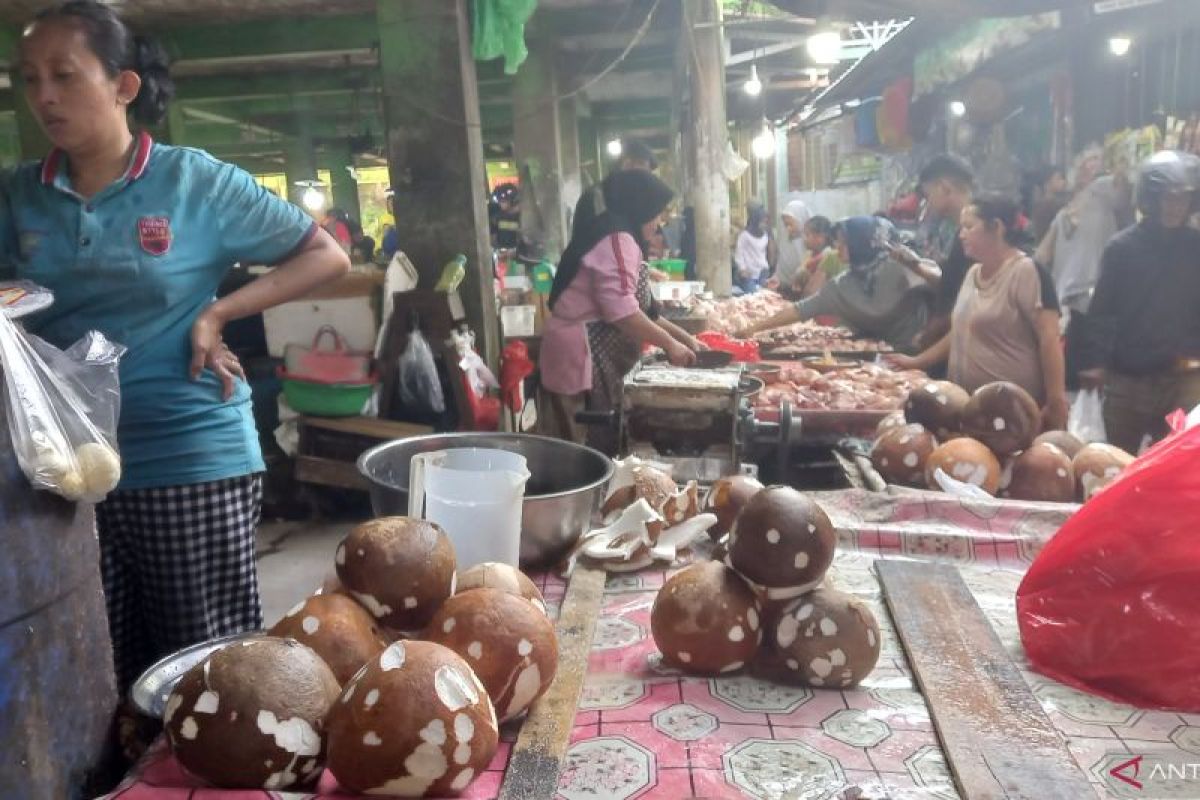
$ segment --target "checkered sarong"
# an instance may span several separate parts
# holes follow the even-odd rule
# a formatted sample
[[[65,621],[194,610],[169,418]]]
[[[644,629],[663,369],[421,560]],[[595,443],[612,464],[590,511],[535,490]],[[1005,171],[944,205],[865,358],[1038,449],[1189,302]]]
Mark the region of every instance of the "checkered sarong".
[[[209,638],[261,628],[263,623],[255,558],[255,533],[261,511],[262,477],[252,475],[201,484],[114,492],[96,508],[102,572],[119,687],[123,693],[146,667],[162,656]]]

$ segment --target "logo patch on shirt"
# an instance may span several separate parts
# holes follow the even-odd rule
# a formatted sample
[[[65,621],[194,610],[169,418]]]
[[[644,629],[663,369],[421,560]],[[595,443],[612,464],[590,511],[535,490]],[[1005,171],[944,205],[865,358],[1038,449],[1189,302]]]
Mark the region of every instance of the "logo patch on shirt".
[[[25,229],[20,232],[19,237],[19,248],[21,257],[26,260],[31,259],[37,252],[42,242],[45,235],[44,231],[29,229]]]
[[[169,218],[165,217],[143,217],[138,220],[138,232],[139,242],[143,250],[153,256],[160,256],[166,254],[170,249],[172,241],[172,235]]]

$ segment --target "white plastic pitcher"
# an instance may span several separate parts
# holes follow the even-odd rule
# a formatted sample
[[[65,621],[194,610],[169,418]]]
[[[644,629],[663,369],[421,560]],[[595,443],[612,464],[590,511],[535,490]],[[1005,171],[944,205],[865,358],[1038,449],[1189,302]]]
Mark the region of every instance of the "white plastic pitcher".
[[[525,485],[530,477],[524,456],[503,450],[478,448],[456,448],[415,455],[411,458],[409,482],[409,516],[434,522],[446,531],[454,547],[459,572],[483,562],[502,562],[518,568]]]

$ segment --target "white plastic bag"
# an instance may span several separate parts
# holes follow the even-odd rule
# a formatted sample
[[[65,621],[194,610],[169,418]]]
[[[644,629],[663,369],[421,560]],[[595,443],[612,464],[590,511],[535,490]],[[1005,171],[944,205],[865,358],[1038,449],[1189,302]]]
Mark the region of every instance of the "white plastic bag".
[[[432,350],[420,330],[414,330],[410,333],[408,343],[398,362],[398,390],[401,403],[407,410],[419,412],[440,414],[446,410],[440,379]]]
[[[125,349],[93,331],[63,353],[37,337],[27,334],[0,312],[0,363],[3,367],[5,393],[10,434],[19,465],[35,488],[51,491],[71,501],[99,502],[120,483],[121,465],[116,439],[120,395],[118,365]]]
[[[1094,389],[1080,390],[1070,409],[1068,424],[1068,431],[1086,443],[1103,443],[1107,441],[1107,437],[1103,414],[1103,403],[1099,391]]]

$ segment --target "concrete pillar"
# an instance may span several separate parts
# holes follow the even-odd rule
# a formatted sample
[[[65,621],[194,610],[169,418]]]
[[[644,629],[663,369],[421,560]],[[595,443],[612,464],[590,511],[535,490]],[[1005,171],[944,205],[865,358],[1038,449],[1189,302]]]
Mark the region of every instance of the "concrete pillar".
[[[556,260],[567,242],[566,216],[562,191],[561,124],[559,103],[555,101],[559,88],[553,60],[553,49],[550,43],[535,39],[530,44],[530,56],[517,73],[513,90],[514,136],[514,154],[521,181],[521,219],[522,235],[539,240],[549,257]]]
[[[561,183],[561,201],[565,211],[564,245],[569,239],[569,232],[573,221],[571,217],[584,187],[584,183],[581,170],[581,152],[578,129],[578,99],[573,97],[562,101],[560,105],[560,158],[562,174]]]
[[[302,199],[305,189],[296,184],[301,181],[312,181],[317,180],[318,172],[314,148],[311,137],[303,136],[289,142],[285,155],[285,173],[288,186],[288,199],[302,207]]]
[[[604,177],[604,163],[602,159],[594,112],[590,110],[587,116],[578,116],[577,120],[578,138],[581,156],[581,168],[585,185],[590,185],[596,183]]]
[[[351,172],[354,165],[353,154],[348,144],[338,143],[329,147],[327,161],[331,179],[332,204],[344,210],[354,219],[361,221],[361,209],[357,181]]]
[[[485,358],[495,366],[500,353],[487,214],[486,184],[477,80],[472,52],[467,0],[378,0],[377,11],[389,169],[398,212],[396,223],[401,246],[419,271],[421,288],[433,288],[445,263],[460,252],[468,258],[468,274],[460,290],[466,314]]]
[[[707,282],[708,288],[718,296],[728,296],[732,290],[730,248],[730,209],[728,184],[722,171],[727,145],[724,70],[724,51],[720,23],[721,11],[719,0],[691,0],[683,4],[683,40],[692,50],[690,57],[691,118],[689,127],[693,130],[693,144],[688,155],[691,160],[691,190],[689,202],[695,209],[698,278]]]

